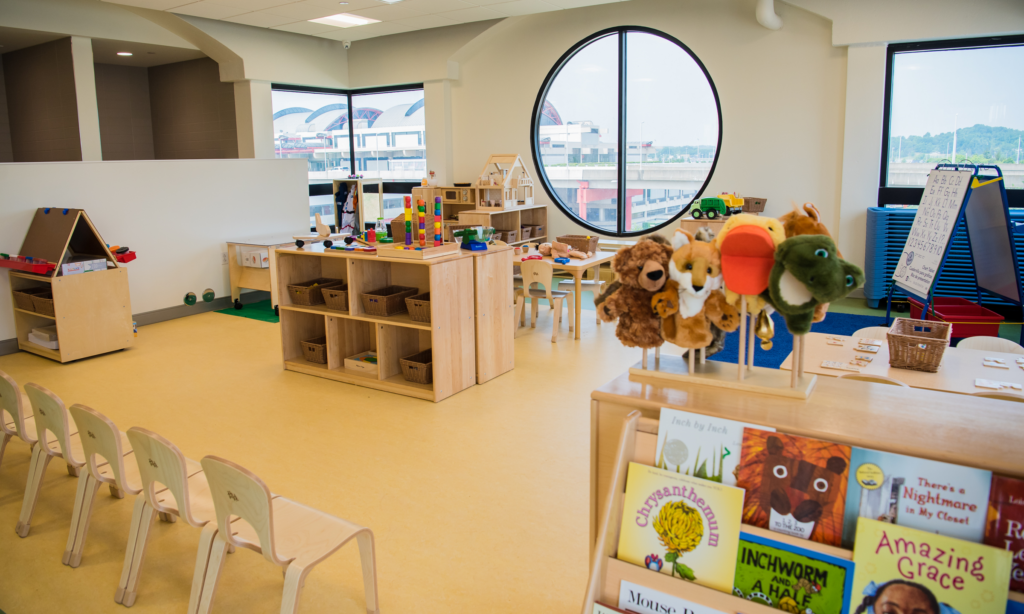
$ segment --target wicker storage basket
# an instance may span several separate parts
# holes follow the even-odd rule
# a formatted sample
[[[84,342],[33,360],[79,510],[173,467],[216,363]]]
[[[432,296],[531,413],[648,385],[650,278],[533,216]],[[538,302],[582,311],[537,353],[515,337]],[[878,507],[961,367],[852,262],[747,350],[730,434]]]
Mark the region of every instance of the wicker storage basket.
[[[429,323],[431,321],[430,292],[406,298],[405,300],[411,319],[418,322],[425,322]]]
[[[35,311],[41,314],[51,316],[55,316],[54,304],[52,292],[48,291],[32,294],[33,307]]]
[[[545,231],[545,227],[542,225],[527,225],[531,232],[530,235],[531,238],[539,238],[544,236]]]
[[[941,362],[944,351],[949,345],[952,328],[950,324],[942,322],[918,320],[906,318],[896,318],[887,334],[891,367],[931,372],[936,372]]]
[[[349,311],[348,296],[348,285],[344,284],[340,286],[330,287],[322,287],[322,293],[325,304],[328,309],[342,311]]]
[[[529,226],[520,226],[520,240],[525,241],[531,239],[532,228]]]
[[[742,209],[743,212],[752,213],[759,213],[764,211],[766,203],[766,198],[750,197],[744,197],[743,200],[744,203]]]
[[[331,287],[343,285],[345,280],[324,278],[315,279],[287,286],[293,305],[309,306],[322,304],[325,303],[322,291],[325,287]]]
[[[33,295],[50,291],[49,287],[36,287],[13,291],[14,300],[17,308],[28,311],[36,311],[33,300]]]
[[[327,355],[326,351],[327,343],[326,335],[318,338],[302,341],[301,344],[304,358],[309,362],[323,364],[327,364]]]
[[[424,384],[428,384],[432,383],[432,349],[427,349],[416,354],[400,359],[403,378],[409,381]]]
[[[361,299],[364,310],[368,315],[377,316],[390,316],[408,311],[404,298],[418,294],[418,288],[393,285],[362,294]]]
[[[598,249],[599,238],[595,236],[573,235],[564,235],[556,239],[557,242],[565,243],[569,245],[576,251],[597,253]]]
[[[519,241],[519,231],[515,230],[509,230],[505,231],[502,231],[503,239],[506,243],[510,244]]]

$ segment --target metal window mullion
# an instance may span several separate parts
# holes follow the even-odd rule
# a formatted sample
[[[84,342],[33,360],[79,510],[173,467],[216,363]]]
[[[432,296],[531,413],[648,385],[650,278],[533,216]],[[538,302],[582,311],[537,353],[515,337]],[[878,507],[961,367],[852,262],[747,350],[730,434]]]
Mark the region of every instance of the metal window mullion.
[[[623,29],[618,32],[618,103],[619,107],[618,128],[618,170],[617,209],[617,227],[619,236],[625,232],[627,227],[624,219],[626,196],[626,168],[627,154],[626,131],[626,33]]]

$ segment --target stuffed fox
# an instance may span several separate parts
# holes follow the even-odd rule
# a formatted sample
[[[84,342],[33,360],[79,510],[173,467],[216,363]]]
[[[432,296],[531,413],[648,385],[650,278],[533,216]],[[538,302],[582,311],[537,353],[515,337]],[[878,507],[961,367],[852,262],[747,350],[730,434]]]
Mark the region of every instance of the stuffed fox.
[[[704,348],[713,342],[712,323],[724,331],[731,332],[739,327],[738,311],[726,303],[724,295],[720,289],[722,283],[719,251],[710,243],[696,241],[693,234],[678,228],[672,240],[674,252],[668,266],[669,280],[662,291],[654,295],[651,302],[652,307],[662,319],[662,333],[665,340],[682,348]]]

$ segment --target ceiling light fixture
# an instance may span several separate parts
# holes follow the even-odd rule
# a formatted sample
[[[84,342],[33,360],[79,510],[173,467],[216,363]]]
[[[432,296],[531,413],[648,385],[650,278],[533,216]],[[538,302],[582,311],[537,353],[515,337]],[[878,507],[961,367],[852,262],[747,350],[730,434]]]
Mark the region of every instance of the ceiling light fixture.
[[[339,2],[339,5],[347,5],[350,3],[348,2]]]
[[[403,1],[401,0],[378,0],[381,2],[387,4],[393,4]]]
[[[123,57],[131,56],[134,54],[130,52],[117,52],[117,55],[120,56],[125,56]]]
[[[373,23],[378,23],[381,21],[352,14],[343,13],[326,17],[310,20],[310,22],[333,26],[335,27],[346,28],[365,25]]]

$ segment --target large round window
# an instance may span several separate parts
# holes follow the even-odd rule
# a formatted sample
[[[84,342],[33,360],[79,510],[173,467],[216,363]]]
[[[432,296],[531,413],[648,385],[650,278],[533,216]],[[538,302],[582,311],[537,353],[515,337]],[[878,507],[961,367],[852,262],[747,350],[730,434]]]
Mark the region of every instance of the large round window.
[[[599,233],[622,236],[645,233],[668,224],[688,210],[692,202],[703,192],[714,170],[721,142],[721,114],[717,91],[705,67],[686,45],[666,34],[642,27],[622,27],[598,32],[572,47],[549,72],[535,105],[532,129],[533,156],[545,189],[557,206],[580,224]]]

